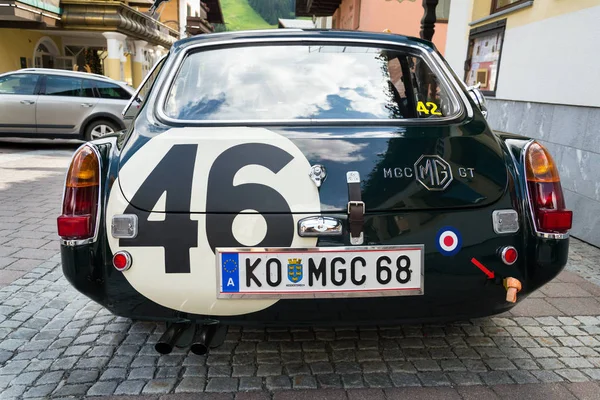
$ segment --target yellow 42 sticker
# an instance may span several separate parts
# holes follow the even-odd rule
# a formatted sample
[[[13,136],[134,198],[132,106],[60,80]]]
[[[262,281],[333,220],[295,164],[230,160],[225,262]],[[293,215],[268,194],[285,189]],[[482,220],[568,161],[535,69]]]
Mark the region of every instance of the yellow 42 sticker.
[[[419,101],[417,105],[417,111],[420,113],[426,114],[437,115],[441,116],[442,114],[439,110],[438,112],[438,107],[435,103],[431,102],[427,102],[425,103],[421,101]]]

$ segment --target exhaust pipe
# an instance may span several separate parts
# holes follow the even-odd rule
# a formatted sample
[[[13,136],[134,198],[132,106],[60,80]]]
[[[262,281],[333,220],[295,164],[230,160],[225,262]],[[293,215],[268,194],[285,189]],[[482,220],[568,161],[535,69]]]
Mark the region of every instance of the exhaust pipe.
[[[165,331],[159,340],[155,345],[155,349],[158,353],[163,354],[167,354],[171,353],[175,344],[180,337],[183,332],[189,327],[190,323],[174,323]]]
[[[215,331],[216,325],[200,326],[196,332],[192,341],[191,348],[190,347],[191,352],[197,355],[203,355],[207,353],[211,341]]]

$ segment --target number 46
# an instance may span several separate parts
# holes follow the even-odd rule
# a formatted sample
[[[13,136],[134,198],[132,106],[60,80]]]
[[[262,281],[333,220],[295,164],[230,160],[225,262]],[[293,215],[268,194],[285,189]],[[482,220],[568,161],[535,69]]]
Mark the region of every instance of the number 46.
[[[442,115],[442,113],[438,111],[438,107],[435,103],[431,102],[427,102],[425,103],[421,101],[419,101],[417,105],[417,111],[420,113],[435,115]]]

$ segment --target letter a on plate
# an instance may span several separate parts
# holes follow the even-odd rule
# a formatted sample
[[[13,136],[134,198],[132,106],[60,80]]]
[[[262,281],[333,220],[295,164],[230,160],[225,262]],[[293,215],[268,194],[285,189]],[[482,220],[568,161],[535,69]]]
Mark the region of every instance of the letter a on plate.
[[[223,253],[221,261],[222,269],[222,292],[239,292],[239,257],[237,253]]]

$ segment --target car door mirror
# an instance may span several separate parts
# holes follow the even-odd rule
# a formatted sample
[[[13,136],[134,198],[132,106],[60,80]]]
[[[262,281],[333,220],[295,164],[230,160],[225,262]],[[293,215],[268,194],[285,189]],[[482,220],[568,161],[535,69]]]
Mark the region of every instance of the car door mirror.
[[[480,86],[480,81],[475,85],[467,87],[467,90],[469,94],[482,113],[485,119],[488,115],[485,97],[484,96],[479,88]]]

